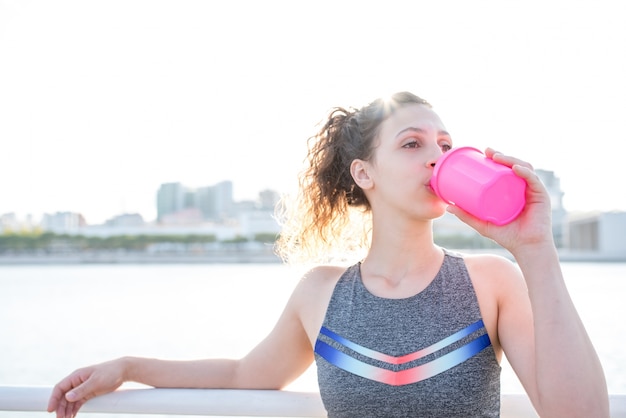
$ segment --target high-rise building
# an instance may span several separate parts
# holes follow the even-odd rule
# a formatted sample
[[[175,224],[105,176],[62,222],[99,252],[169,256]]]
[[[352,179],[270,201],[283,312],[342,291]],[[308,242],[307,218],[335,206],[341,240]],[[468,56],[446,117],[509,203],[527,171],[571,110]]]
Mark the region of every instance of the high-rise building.
[[[215,194],[214,187],[210,186],[205,187],[201,187],[196,190],[196,201],[197,207],[200,211],[203,218],[208,220],[217,219],[217,210]]]
[[[222,222],[234,216],[233,186],[231,181],[224,181],[214,185],[193,189],[185,187],[180,183],[170,183],[162,184],[157,195],[157,206],[158,220],[162,221],[165,216],[175,214],[184,210],[196,209],[200,212],[203,220],[217,222]]]
[[[234,210],[233,189],[233,185],[231,181],[222,181],[214,186],[216,201],[216,209],[219,220],[225,220],[231,218],[235,215]]]
[[[177,183],[166,183],[161,185],[157,193],[157,220],[162,220],[163,216],[175,213],[185,208],[186,189],[181,183],[175,182]]]

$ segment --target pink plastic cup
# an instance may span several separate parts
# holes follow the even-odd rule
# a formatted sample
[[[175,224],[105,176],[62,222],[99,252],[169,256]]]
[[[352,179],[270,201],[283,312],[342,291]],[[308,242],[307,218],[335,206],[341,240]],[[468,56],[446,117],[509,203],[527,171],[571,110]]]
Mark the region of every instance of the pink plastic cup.
[[[525,205],[525,198],[526,182],[521,178],[515,175],[511,168],[495,162],[487,157],[478,149],[471,147],[459,147],[446,152],[436,163],[430,184],[437,195],[446,202],[457,206],[483,220],[499,225],[504,225],[514,220],[521,212]]]

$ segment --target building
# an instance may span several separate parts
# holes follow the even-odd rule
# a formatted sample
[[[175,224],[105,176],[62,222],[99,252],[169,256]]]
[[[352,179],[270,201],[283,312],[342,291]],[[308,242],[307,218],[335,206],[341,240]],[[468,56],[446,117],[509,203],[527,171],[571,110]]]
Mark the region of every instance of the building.
[[[41,223],[42,230],[58,233],[70,233],[78,231],[81,228],[85,227],[87,224],[84,218],[81,214],[72,212],[57,212],[53,214],[44,214]]]
[[[175,182],[177,183],[166,183],[161,185],[157,193],[157,220],[161,220],[166,215],[173,214],[185,208],[185,201],[186,189],[181,183]]]
[[[260,209],[265,210],[271,210],[273,211],[276,206],[279,202],[281,197],[279,193],[273,190],[266,189],[259,193],[259,197]]]
[[[106,226],[117,227],[129,227],[140,226],[146,224],[143,218],[140,214],[136,213],[128,214],[123,214],[115,216],[107,220],[105,223]]]
[[[554,172],[540,169],[536,169],[535,172],[541,180],[550,195],[552,211],[552,226],[555,243],[558,248],[566,247],[565,234],[567,218],[567,212],[563,205],[563,199],[564,193],[561,189],[560,178],[555,176]]]
[[[180,183],[166,183],[161,185],[157,193],[157,220],[162,223],[175,218],[178,223],[192,213],[195,221],[199,212],[199,221],[223,222],[235,216],[233,196],[233,186],[231,181],[224,181],[211,186],[203,187],[196,189],[189,188],[184,186]]]
[[[231,181],[224,181],[211,186],[200,188],[196,191],[196,207],[201,211],[204,220],[216,222],[222,222],[234,216],[233,185]]]
[[[612,260],[626,260],[626,240],[622,237],[626,236],[626,212],[597,212],[599,213],[575,214],[571,214],[568,221],[567,238],[568,255],[573,257]]]
[[[253,240],[257,234],[273,234],[277,237],[280,233],[281,227],[274,216],[274,212],[272,210],[268,210],[256,209],[258,210],[244,211],[239,214],[238,221],[242,235],[251,240]]]
[[[7,231],[18,231],[22,228],[22,224],[18,219],[16,213],[8,213],[0,215],[0,233]]]

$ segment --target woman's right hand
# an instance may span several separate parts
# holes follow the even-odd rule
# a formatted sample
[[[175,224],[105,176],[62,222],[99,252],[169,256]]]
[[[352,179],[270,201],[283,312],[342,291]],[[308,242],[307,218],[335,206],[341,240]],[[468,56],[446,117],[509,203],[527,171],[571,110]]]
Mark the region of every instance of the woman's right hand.
[[[125,380],[126,363],[122,357],[119,359],[79,369],[75,371],[63,379],[54,387],[49,400],[47,412],[56,412],[56,418],[70,418],[75,417],[82,405],[91,398],[111,392],[120,387]]]

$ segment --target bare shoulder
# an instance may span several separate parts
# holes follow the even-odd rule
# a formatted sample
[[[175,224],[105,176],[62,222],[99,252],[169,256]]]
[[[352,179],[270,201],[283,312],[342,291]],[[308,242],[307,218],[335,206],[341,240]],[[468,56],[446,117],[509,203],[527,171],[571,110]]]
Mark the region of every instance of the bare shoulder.
[[[499,286],[514,285],[519,285],[523,280],[520,270],[514,262],[502,256],[491,254],[473,254],[464,256],[466,266],[475,284],[496,284]]]
[[[307,309],[316,309],[318,305],[327,305],[329,301],[335,286],[339,279],[346,269],[345,267],[333,266],[318,266],[308,271],[303,275],[294,292],[294,297],[299,305]]]
[[[326,265],[315,267],[307,271],[302,277],[297,287],[299,289],[308,292],[321,292],[323,293],[329,290],[332,292],[332,290],[341,276],[346,271],[346,267]]]
[[[346,267],[336,266],[318,266],[305,273],[296,287],[292,296],[290,303],[296,311],[309,338],[313,344],[322,325],[327,308],[334,289],[339,279],[346,270]]]

